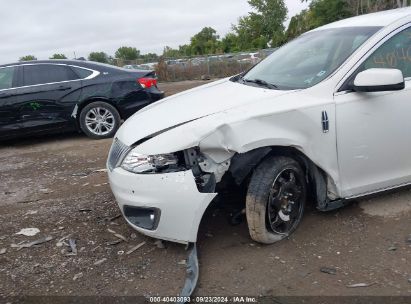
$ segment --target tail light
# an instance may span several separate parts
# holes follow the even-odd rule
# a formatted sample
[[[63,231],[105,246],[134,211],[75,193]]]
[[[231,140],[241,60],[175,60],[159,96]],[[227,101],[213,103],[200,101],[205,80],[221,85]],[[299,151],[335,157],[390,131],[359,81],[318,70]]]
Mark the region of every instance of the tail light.
[[[136,81],[144,88],[149,88],[157,85],[157,80],[153,78],[140,78]]]

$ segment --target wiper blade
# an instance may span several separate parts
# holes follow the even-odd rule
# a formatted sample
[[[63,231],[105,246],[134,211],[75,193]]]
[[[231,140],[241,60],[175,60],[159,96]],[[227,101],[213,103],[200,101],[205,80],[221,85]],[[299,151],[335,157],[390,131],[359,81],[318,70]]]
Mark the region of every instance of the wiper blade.
[[[264,80],[260,79],[248,79],[242,78],[243,81],[246,82],[258,84],[258,85],[266,87],[270,89],[277,89],[278,87],[274,84],[269,83]]]

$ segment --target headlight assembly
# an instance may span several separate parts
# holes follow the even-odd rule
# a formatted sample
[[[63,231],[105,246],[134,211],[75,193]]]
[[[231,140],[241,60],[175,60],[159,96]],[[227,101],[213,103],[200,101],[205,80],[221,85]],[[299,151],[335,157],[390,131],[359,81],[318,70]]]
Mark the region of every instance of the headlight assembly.
[[[166,171],[170,169],[170,171],[179,171],[179,158],[177,153],[173,153],[154,155],[145,155],[138,153],[133,148],[127,155],[122,162],[121,167],[125,170],[135,173],[153,173]]]

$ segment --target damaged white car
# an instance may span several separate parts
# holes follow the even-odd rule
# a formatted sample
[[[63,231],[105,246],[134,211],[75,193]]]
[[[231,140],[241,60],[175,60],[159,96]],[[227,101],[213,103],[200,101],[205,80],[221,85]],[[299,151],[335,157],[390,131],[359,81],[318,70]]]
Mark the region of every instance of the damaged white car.
[[[407,8],[371,14],[344,20],[311,31],[285,45],[246,73],[205,85],[167,98],[146,107],[125,122],[116,135],[108,159],[110,185],[123,214],[129,224],[142,233],[152,237],[183,243],[196,242],[199,225],[206,209],[223,187],[232,184],[246,188],[246,215],[251,238],[258,242],[271,243],[282,239],[294,231],[301,220],[308,196],[319,210],[326,211],[341,207],[350,199],[405,185],[411,183],[411,141],[408,134],[411,130],[411,10]]]

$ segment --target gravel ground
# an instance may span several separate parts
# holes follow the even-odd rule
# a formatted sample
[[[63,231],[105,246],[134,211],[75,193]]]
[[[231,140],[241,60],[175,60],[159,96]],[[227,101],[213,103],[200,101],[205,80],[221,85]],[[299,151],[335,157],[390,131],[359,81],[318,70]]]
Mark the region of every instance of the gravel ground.
[[[77,134],[64,134],[45,138],[23,139],[0,143],[0,300],[15,296],[40,295],[44,296],[59,295],[82,296],[177,295],[184,283],[186,251],[185,246],[171,243],[159,243],[132,230],[122,218],[110,190],[104,168],[111,140],[96,141]],[[229,208],[211,209],[202,221],[199,238],[200,278],[195,295],[310,296],[411,296],[411,189],[406,189],[355,203],[338,211],[321,213],[312,208],[308,210],[300,227],[289,239],[270,246],[263,246],[251,241],[245,221],[235,226],[229,224]],[[169,95],[204,83],[197,80],[160,85]],[[47,242],[20,249],[19,244],[46,238],[53,238]],[[41,231],[34,236],[15,234],[24,228],[37,228]],[[76,254],[70,249],[69,240],[76,243]],[[142,243],[140,248],[128,254],[128,250]],[[348,287],[363,282],[366,287]]]

